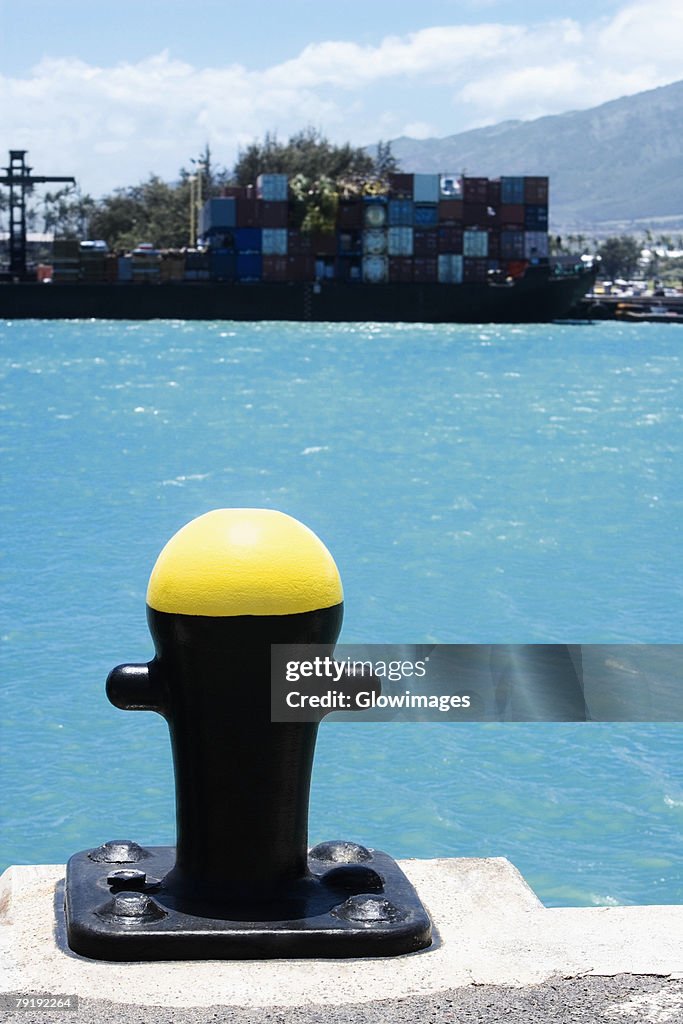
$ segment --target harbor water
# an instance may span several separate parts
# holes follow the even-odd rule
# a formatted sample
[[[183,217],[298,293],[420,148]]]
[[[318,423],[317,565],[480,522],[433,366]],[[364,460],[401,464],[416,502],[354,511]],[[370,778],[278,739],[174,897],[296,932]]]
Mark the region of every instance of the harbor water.
[[[341,640],[386,643],[678,643],[681,638],[682,404],[683,351],[679,329],[671,325],[621,324],[519,326],[53,321],[0,324],[3,496],[1,863],[62,863],[71,853],[117,837],[157,846],[174,840],[173,778],[166,724],[153,713],[123,713],[106,702],[103,679],[116,663],[148,660],[153,654],[144,618],[148,575],[163,544],[184,522],[214,507],[247,506],[278,508],[309,524],[333,552],[344,582],[346,610]],[[310,840],[345,838],[384,849],[398,857],[505,856],[513,861],[548,906],[680,902],[683,897],[683,724],[327,723],[321,725],[313,781]]]

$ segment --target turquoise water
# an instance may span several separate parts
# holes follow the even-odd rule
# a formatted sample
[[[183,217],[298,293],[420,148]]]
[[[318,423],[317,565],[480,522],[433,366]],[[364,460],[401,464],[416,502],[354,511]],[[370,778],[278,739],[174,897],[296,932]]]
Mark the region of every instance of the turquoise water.
[[[223,506],[275,506],[305,521],[325,540],[338,562],[347,594],[343,641],[390,642],[680,642],[683,334],[673,325],[524,326],[336,325],[81,322],[8,323],[1,326],[4,559],[2,649],[2,863],[62,862],[73,852],[119,836],[155,844],[173,841],[173,785],[166,725],[154,714],[120,712],[106,702],[102,683],[114,663],[147,660],[152,654],[144,613],[146,582],[159,550],[176,528],[208,509]],[[681,901],[683,897],[683,778],[681,725],[327,724],[320,729],[311,811],[311,841],[342,836],[387,849],[396,856],[501,855],[511,858],[548,905]]]

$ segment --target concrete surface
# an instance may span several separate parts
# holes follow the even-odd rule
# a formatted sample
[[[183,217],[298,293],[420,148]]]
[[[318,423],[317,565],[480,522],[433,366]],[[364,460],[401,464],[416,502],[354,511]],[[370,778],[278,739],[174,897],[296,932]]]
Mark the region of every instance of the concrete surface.
[[[386,960],[213,961],[110,964],[76,956],[66,946],[62,910],[63,866],[12,867],[0,879],[0,992],[78,994],[82,1002],[79,1014],[11,1013],[7,1021],[49,1020],[158,1022],[230,1021],[236,1024],[261,1024],[415,1020],[448,1024],[504,1021],[589,1021],[679,1024],[683,1021],[683,906],[545,909],[509,861],[494,859],[402,860],[401,866],[416,887],[435,924],[435,942],[431,949]]]
[[[521,988],[471,987],[447,990],[436,995],[332,1007],[319,1005],[264,1008],[229,1007],[217,1005],[192,1009],[127,1005],[89,998],[81,1001],[79,1013],[66,1015],[13,1013],[3,1018],[3,1024],[123,1024],[280,1024],[450,1024],[679,1024],[683,1019],[683,983],[655,978],[621,975],[616,978],[557,979],[551,983]]]

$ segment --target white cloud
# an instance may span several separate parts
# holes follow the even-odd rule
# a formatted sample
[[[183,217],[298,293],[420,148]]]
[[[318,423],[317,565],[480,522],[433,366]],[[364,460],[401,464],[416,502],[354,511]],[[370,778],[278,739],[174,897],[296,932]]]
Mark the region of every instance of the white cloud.
[[[549,23],[526,34],[521,48],[509,62],[475,77],[455,93],[454,104],[463,103],[471,107],[470,126],[482,123],[482,116],[492,122],[508,117],[520,117],[516,111],[523,110],[525,118],[592,106],[619,97],[665,84],[681,77],[681,48],[683,44],[683,8],[677,0],[652,0],[626,6],[611,19],[581,28],[572,22]]]
[[[597,40],[598,50],[605,58],[609,56],[614,60],[633,62],[636,67],[642,63],[666,66],[681,69],[681,49],[683,42],[683,4],[669,0],[646,0],[625,6],[614,18],[601,29]]]
[[[455,79],[472,62],[504,57],[515,47],[524,33],[519,27],[484,23],[478,26],[448,26],[427,28],[403,37],[388,36],[376,48],[347,42],[328,42],[307,46],[298,57],[266,71],[264,78],[269,85],[284,82],[297,86],[313,87],[332,85],[345,90],[354,90],[361,86],[400,76],[425,76],[439,81]]]
[[[423,121],[414,121],[405,124],[401,130],[400,134],[407,137],[423,140],[435,136],[435,129],[433,125]]]
[[[229,165],[240,146],[274,129],[281,138],[311,122],[333,138],[362,144],[408,132],[419,136],[442,135],[507,118],[526,118],[594,105],[609,99],[660,85],[680,77],[683,42],[683,7],[678,0],[654,0],[626,4],[611,18],[584,25],[566,17],[526,26],[489,23],[427,27],[406,36],[388,36],[374,47],[350,41],[330,41],[305,47],[295,58],[256,72],[239,64],[199,69],[164,52],[134,63],[99,68],[76,59],[56,58],[43,60],[26,79],[0,77],[0,127],[8,148],[27,148],[36,173],[76,174],[84,188],[96,193],[139,181],[153,171],[170,178],[209,142],[218,161]]]

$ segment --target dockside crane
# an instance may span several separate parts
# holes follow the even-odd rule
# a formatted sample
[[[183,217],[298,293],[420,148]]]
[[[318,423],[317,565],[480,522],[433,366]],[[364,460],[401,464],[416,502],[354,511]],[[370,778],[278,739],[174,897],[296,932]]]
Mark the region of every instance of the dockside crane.
[[[32,168],[26,164],[26,150],[9,150],[9,164],[5,169],[5,175],[0,177],[0,184],[9,186],[9,270],[12,277],[24,280],[27,276],[26,255],[27,251],[26,202],[27,193],[33,185],[58,182],[75,184],[75,178],[68,176],[52,176],[32,175]]]

